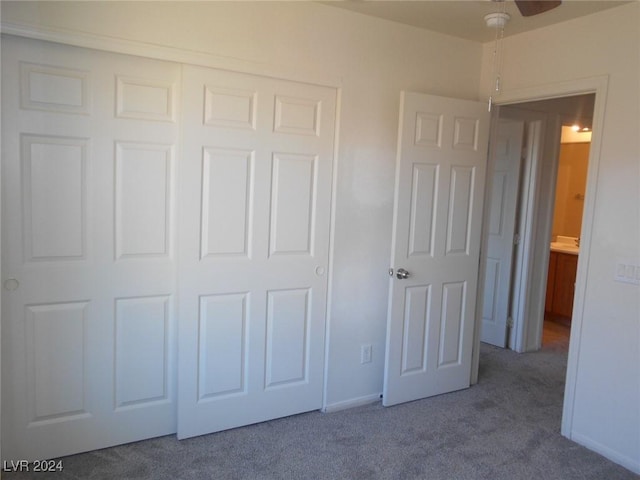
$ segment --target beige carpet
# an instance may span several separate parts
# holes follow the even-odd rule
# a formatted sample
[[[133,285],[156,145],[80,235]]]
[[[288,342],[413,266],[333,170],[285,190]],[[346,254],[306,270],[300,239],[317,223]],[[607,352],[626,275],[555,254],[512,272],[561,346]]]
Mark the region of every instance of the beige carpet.
[[[567,353],[553,348],[530,354],[521,354],[482,345],[479,384],[465,390],[389,408],[376,404],[330,414],[314,412],[182,441],[170,436],[64,458],[64,472],[54,474],[3,474],[3,479],[155,479],[400,479],[458,480],[469,479],[549,479],[638,480],[638,476],[563,437],[559,434]]]

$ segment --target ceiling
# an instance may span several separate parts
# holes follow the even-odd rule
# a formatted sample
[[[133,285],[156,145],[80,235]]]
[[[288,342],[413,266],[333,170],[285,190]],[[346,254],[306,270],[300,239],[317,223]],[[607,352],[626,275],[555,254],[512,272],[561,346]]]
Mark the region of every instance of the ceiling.
[[[321,3],[371,16],[376,17],[483,43],[494,40],[496,33],[494,29],[487,27],[483,18],[487,14],[499,11],[504,7],[511,18],[504,31],[505,37],[594,13],[630,2],[614,0],[564,0],[560,6],[547,12],[530,17],[522,17],[513,0],[506,0],[506,5],[490,0],[335,0]]]

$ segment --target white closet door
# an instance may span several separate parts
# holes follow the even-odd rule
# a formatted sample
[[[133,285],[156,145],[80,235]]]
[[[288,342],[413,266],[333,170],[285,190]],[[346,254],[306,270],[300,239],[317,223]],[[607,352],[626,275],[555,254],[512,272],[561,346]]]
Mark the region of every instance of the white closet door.
[[[176,95],[179,91],[180,65],[3,36],[2,47],[2,166],[3,170],[2,323],[2,439],[4,459],[39,459],[60,456],[175,432],[175,259],[175,174],[178,132]]]
[[[320,408],[322,399],[329,239],[331,174],[333,158],[336,93],[334,89],[210,69],[187,67],[183,70],[184,132],[184,157],[181,164],[180,252],[179,271],[179,392],[178,437],[184,438]]]

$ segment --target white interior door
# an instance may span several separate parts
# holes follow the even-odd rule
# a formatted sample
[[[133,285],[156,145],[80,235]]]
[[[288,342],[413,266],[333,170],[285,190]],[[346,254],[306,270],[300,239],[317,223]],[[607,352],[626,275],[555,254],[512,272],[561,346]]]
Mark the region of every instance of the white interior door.
[[[181,168],[179,354],[179,392],[178,437],[184,438],[320,408],[322,400],[330,213],[331,176],[333,156],[336,93],[333,89],[211,69],[185,67],[183,75],[184,125],[184,156]]]
[[[507,321],[510,314],[509,309],[515,228],[524,130],[524,121],[500,119],[497,123],[497,130],[495,144],[492,149],[491,193],[489,199],[489,215],[487,230],[486,259],[483,280],[484,284],[483,293],[481,341],[505,348],[507,343]]]
[[[393,275],[390,284],[383,404],[387,406],[468,387],[470,382],[481,226],[489,126],[489,117],[486,104],[414,93],[402,92],[401,105],[392,252]],[[407,271],[409,276],[404,279],[400,268]]]
[[[175,268],[174,172],[178,134],[175,96],[179,87],[180,69],[177,65],[4,36],[2,40],[2,219],[2,330],[2,445],[4,458],[33,460],[60,456],[175,432],[176,425],[174,376]]]

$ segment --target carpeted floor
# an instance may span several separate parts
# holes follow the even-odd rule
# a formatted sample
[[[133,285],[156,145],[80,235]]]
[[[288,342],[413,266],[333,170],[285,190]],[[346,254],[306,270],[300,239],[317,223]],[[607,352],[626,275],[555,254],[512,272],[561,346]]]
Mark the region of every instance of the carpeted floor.
[[[479,383],[469,389],[389,408],[382,407],[379,403],[330,414],[313,412],[182,441],[169,436],[64,458],[64,472],[54,474],[3,473],[4,480],[39,479],[259,479],[426,479],[432,480],[495,479],[551,479],[636,480],[640,477],[563,437],[559,434],[566,365],[566,351],[560,348],[544,348],[539,352],[521,355],[482,344]]]

